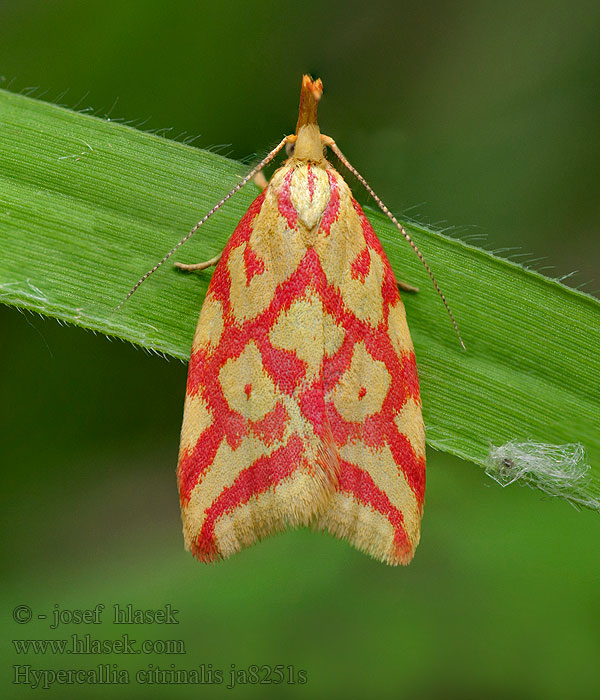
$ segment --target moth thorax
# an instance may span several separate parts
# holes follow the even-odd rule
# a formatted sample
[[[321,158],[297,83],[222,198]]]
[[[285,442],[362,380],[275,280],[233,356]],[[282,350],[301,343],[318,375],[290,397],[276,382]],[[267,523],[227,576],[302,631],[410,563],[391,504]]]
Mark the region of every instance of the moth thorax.
[[[329,201],[331,193],[329,179],[326,169],[317,163],[297,165],[294,169],[290,184],[290,201],[297,213],[299,222],[303,224],[308,232],[312,231],[319,225]],[[311,239],[305,239],[305,244],[314,245],[315,241]]]
[[[317,124],[307,124],[300,127],[295,143],[294,152],[294,157],[302,161],[319,162],[324,159],[323,152],[323,146],[321,140],[321,136],[319,128]]]

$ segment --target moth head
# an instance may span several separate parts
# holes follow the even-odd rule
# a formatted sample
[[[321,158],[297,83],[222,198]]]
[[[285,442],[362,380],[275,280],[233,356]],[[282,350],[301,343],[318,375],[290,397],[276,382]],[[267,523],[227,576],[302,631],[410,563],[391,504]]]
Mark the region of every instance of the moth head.
[[[288,144],[288,154],[299,160],[317,162],[323,160],[323,150],[320,132],[317,121],[317,107],[323,91],[321,79],[313,80],[309,75],[304,75],[301,88],[299,112],[299,116],[296,128],[296,139]]]

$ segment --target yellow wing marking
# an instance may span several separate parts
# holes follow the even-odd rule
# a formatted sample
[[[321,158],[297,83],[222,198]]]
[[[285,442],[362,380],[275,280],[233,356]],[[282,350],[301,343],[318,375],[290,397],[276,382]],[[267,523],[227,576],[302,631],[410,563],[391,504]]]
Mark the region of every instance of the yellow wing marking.
[[[215,537],[221,556],[225,558],[252,544],[257,540],[283,529],[287,526],[295,527],[308,525],[312,522],[316,514],[321,513],[329,502],[329,495],[315,481],[313,476],[304,471],[298,470],[290,477],[282,481],[273,488],[252,497],[247,503],[238,505],[232,513],[224,513],[215,523]]]
[[[394,418],[395,423],[400,433],[406,435],[414,450],[417,458],[425,458],[425,430],[421,412],[421,408],[412,397],[409,397],[403,407]]]
[[[368,472],[377,488],[387,495],[392,505],[396,507],[402,514],[404,519],[404,527],[414,549],[418,541],[419,536],[420,514],[416,498],[403,473],[396,463],[388,446],[377,449],[372,448],[359,441],[353,440],[339,449],[342,460],[355,465]]]
[[[230,293],[231,308],[235,319],[242,322],[255,317],[268,308],[279,285],[294,273],[306,252],[306,248],[298,232],[290,229],[285,218],[279,214],[272,185],[269,185],[262,208],[254,221],[253,230],[248,243],[244,243],[230,251],[227,264],[231,282]],[[243,253],[246,245],[263,261],[264,269],[263,274],[255,274],[248,283]]]
[[[200,436],[212,423],[213,417],[204,399],[199,395],[186,396],[181,434],[180,451],[180,459],[187,452],[192,450],[196,444]]]
[[[316,530],[325,530],[338,538],[347,540],[354,547],[380,560],[393,564],[397,563],[395,555],[394,540],[394,528],[384,515],[371,508],[360,505],[353,496],[337,491],[330,499],[326,512],[314,521],[312,525]]]
[[[306,381],[311,383],[321,369],[324,350],[329,356],[338,350],[343,341],[344,330],[337,325],[334,318],[325,312],[321,300],[317,295],[308,295],[296,300],[290,305],[289,309],[282,312],[268,334],[270,341],[275,347],[291,351],[306,364]]]
[[[368,250],[370,261],[369,271],[364,280],[359,278],[353,279],[351,273],[352,262],[364,251],[366,244],[360,220],[352,202],[351,193],[345,182],[336,174],[340,197],[339,213],[336,221],[331,224],[329,236],[320,236],[316,246],[327,281],[340,291],[346,306],[358,319],[367,322],[375,328],[383,318],[383,298],[382,294],[383,262],[380,256],[370,248]]]
[[[211,465],[204,474],[200,476],[190,495],[189,501],[182,511],[186,545],[188,549],[193,541],[200,531],[205,519],[205,512],[219,496],[225,488],[230,487],[241,472],[259,458],[270,454],[278,446],[274,445],[269,447],[258,438],[253,436],[248,436],[243,438],[240,446],[236,449],[232,449],[224,438],[221,442]]]
[[[394,349],[397,355],[401,356],[406,353],[413,351],[413,343],[409,332],[404,305],[399,298],[395,305],[389,308],[388,323],[388,333]]]
[[[324,337],[324,351],[327,356],[331,357],[340,349],[345,337],[345,332],[343,327],[337,324],[336,320],[332,316],[325,312],[323,317]]]
[[[350,365],[338,382],[326,397],[326,401],[332,401],[339,414],[348,422],[361,422],[368,416],[380,412],[391,383],[391,377],[384,363],[371,357],[366,348],[363,340],[355,344]]]
[[[221,303],[216,299],[212,295],[208,294],[202,307],[193,341],[192,350],[192,354],[202,349],[209,352],[217,346],[219,342],[224,328],[223,315],[223,309]]]
[[[219,381],[225,398],[230,408],[253,421],[259,420],[276,407],[276,390],[273,381],[264,370],[261,354],[255,342],[251,340],[237,358],[231,358],[225,362],[219,373]]]

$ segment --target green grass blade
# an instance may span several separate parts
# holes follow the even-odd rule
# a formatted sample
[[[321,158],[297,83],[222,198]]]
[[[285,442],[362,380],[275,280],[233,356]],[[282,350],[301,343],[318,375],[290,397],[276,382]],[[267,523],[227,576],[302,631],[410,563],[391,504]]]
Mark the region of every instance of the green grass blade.
[[[115,308],[142,274],[154,265],[214,203],[233,187],[247,168],[224,157],[22,96],[0,91],[0,301],[133,342],[143,347],[183,359],[188,358],[192,335],[211,272],[188,276],[177,272],[169,261],[116,313]],[[483,465],[491,444],[531,440],[552,445],[582,443],[591,467],[588,485],[574,487],[570,495],[576,500],[600,499],[600,301],[487,252],[419,226],[407,227],[432,267],[458,321],[468,351],[462,351],[442,305],[418,260],[388,221],[377,212],[368,212],[398,277],[421,288],[420,294],[403,295],[418,359],[429,445]],[[175,257],[192,263],[218,254],[257,191],[252,183],[217,213]]]

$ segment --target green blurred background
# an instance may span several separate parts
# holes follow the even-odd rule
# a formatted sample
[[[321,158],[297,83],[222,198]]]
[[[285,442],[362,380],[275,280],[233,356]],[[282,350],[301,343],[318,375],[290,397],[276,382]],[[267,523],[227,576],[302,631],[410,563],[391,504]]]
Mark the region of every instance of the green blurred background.
[[[405,569],[386,568],[331,537],[300,531],[276,536],[218,566],[203,566],[183,551],[174,471],[187,367],[58,323],[0,307],[2,390],[0,410],[4,529],[3,580],[3,697],[124,697],[157,698],[243,696],[334,698],[597,698],[600,686],[600,517],[515,486],[502,490],[475,466],[429,451],[428,489],[421,544],[413,564]],[[319,120],[392,209],[406,217],[448,228],[491,249],[514,247],[554,277],[580,270],[569,282],[597,289],[600,151],[600,6],[596,1],[418,2],[203,2],[22,0],[0,3],[0,85],[16,91],[35,87],[34,96],[159,129],[172,126],[171,135],[198,135],[197,147],[231,144],[223,149],[237,159],[262,154],[294,127],[301,73],[322,76],[326,88]],[[17,655],[11,639],[67,638],[74,633],[115,640],[125,632],[135,639],[182,639],[186,655],[105,656]],[[66,625],[54,631],[36,616],[60,608],[91,608],[100,603],[158,609],[168,603],[179,610],[179,625],[113,626],[107,609],[102,626]],[[127,686],[61,685],[46,691],[12,683],[14,663],[38,669],[89,668],[112,662],[132,673]],[[224,685],[139,685],[132,677],[149,664],[187,669],[209,664],[224,671]],[[306,670],[306,684],[226,686],[230,666],[283,665]],[[28,624],[14,623],[11,610],[18,604],[30,605],[35,618]]]

